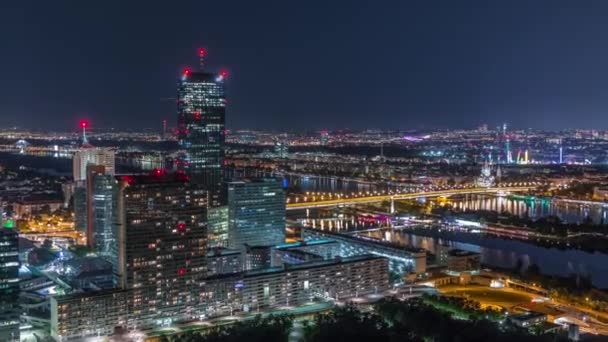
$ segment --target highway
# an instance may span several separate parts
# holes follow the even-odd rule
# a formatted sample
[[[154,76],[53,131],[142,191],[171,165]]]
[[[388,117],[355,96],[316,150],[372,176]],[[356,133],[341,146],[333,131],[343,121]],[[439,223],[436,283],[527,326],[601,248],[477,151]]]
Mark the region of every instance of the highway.
[[[375,203],[378,202],[398,200],[413,199],[425,197],[434,197],[458,195],[491,193],[508,192],[526,192],[537,187],[535,185],[527,186],[497,187],[454,188],[442,190],[404,193],[389,194],[355,197],[343,197],[332,199],[316,201],[290,202],[286,204],[287,210],[328,207],[346,205]]]

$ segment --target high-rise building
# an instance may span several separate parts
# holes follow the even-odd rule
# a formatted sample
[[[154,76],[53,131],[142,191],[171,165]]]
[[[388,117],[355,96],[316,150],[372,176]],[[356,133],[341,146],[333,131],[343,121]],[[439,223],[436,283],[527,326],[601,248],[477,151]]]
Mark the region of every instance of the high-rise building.
[[[87,186],[86,190],[87,194],[87,242],[89,247],[112,264],[115,273],[118,268],[118,252],[116,242],[116,202],[117,198],[118,184],[114,177],[106,173],[104,166],[93,165],[89,165],[87,177]]]
[[[19,327],[20,319],[19,296],[19,266],[18,233],[12,228],[6,228],[10,225],[0,228],[0,341],[20,341]]]
[[[89,228],[89,222],[90,215],[87,211],[89,208],[87,196],[89,197],[86,190],[87,186],[86,180],[87,176],[87,169],[89,165],[97,165],[103,167],[106,174],[113,175],[115,172],[115,158],[114,151],[110,149],[95,148],[86,141],[86,136],[83,135],[83,144],[80,150],[75,153],[73,157],[73,171],[74,185],[73,192],[75,219],[75,226],[76,230],[86,233]]]
[[[110,174],[114,174],[115,170],[115,154],[112,149],[96,148],[85,142],[80,150],[75,153],[73,157],[73,173],[74,181],[77,182],[85,181],[87,173],[87,166],[91,164],[104,166],[107,173]]]
[[[117,226],[118,236],[119,286],[129,290],[127,305],[129,316],[129,326],[145,327],[169,325],[173,322],[198,318],[196,309],[199,302],[200,286],[206,272],[207,192],[198,186],[189,184],[185,175],[178,173],[166,173],[158,169],[152,175],[120,176],[119,192],[117,198]]]
[[[182,159],[178,161],[178,169],[184,170],[189,177],[192,183],[201,184],[209,191],[209,201],[211,206],[219,206],[225,202],[224,177],[223,169],[224,159],[225,125],[225,113],[226,101],[224,89],[224,81],[226,73],[215,74],[201,71],[195,72],[186,69],[178,83],[177,99],[178,125],[178,138],[180,146],[186,151]],[[201,60],[204,53],[201,49]]]
[[[228,186],[229,230],[228,228],[229,247],[244,250],[244,245],[255,246],[269,246],[284,243],[285,237],[285,195],[280,182],[275,179],[260,179],[230,182]]]

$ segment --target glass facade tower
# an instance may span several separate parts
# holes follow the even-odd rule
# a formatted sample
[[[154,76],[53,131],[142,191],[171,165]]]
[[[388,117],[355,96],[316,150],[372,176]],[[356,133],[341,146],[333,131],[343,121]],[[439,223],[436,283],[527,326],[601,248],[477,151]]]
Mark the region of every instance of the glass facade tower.
[[[115,274],[118,268],[118,253],[116,241],[116,201],[118,188],[115,178],[111,175],[98,173],[91,175],[91,201],[94,251],[112,264]]]
[[[224,164],[225,121],[225,110],[226,102],[223,81],[225,76],[202,72],[191,72],[187,70],[178,83],[177,105],[178,117],[178,137],[180,146],[185,150],[185,155],[177,162],[178,169],[184,170],[190,178],[190,182],[204,186],[209,191],[209,205],[214,206],[224,205],[225,199],[223,164]]]
[[[280,182],[275,179],[257,179],[228,183],[228,190],[229,226],[228,230],[229,244],[231,248],[245,250],[244,245],[255,246],[267,246],[285,243],[285,195]]]

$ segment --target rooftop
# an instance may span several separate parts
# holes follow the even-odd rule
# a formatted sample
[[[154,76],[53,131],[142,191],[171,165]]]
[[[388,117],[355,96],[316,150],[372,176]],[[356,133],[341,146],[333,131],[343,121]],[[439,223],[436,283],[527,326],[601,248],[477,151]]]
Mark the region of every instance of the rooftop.
[[[330,244],[334,244],[339,243],[335,240],[329,239],[319,239],[317,240],[301,241],[290,243],[280,244],[275,246],[275,249],[285,249],[297,247],[311,246],[315,245]]]
[[[180,183],[187,183],[189,180],[188,176],[182,173],[178,172],[171,172],[166,170],[160,169],[156,169],[150,173],[132,174],[127,174],[117,175],[116,178],[117,180],[126,182],[130,185],[137,184],[157,184]]]
[[[221,256],[236,255],[242,253],[238,250],[231,249],[220,247],[214,247],[216,248],[212,248],[208,249],[207,253],[207,257]]]

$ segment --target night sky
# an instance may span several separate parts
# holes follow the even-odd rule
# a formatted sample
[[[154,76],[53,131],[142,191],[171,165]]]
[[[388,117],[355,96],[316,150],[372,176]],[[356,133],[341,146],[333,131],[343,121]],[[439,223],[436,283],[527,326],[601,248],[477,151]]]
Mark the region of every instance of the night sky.
[[[76,129],[79,118],[90,118],[93,128],[132,128],[159,127],[163,118],[175,124],[176,77],[185,66],[197,67],[197,47],[207,47],[209,70],[229,70],[227,125],[229,129],[244,128],[292,130],[352,128],[422,128],[445,127],[471,128],[485,122],[492,127],[504,121],[521,128],[608,128],[608,1],[537,0],[481,1],[371,1],[354,0],[330,1],[157,1],[23,1],[2,1],[0,9],[0,127],[18,126],[45,129]]]

